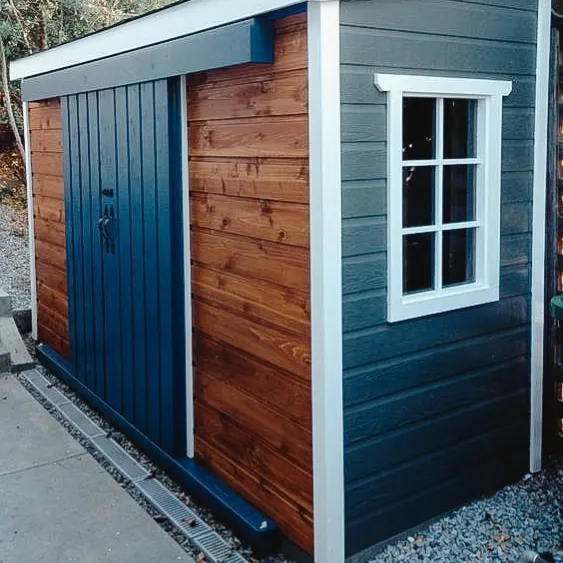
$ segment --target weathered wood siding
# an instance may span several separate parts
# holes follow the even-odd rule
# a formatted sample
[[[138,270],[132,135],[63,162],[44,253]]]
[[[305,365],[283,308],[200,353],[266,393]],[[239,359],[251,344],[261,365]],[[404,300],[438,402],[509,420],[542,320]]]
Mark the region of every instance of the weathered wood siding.
[[[33,202],[35,230],[38,313],[38,339],[49,346],[65,358],[69,359],[69,339],[66,255],[65,246],[64,189],[63,184],[62,143],[60,102],[58,98],[29,103],[29,123],[31,142],[31,164],[33,176]]]
[[[312,552],[312,517],[310,355],[307,68],[307,34],[304,14],[276,21],[275,64],[237,67],[190,76],[188,88],[192,277],[193,304],[196,457],[278,523],[283,532],[307,551]]]
[[[343,285],[346,517],[347,553],[354,553],[525,473],[527,467],[528,433],[529,314],[535,58],[536,1],[528,0],[494,0],[490,2],[463,0],[354,0],[341,3],[341,33],[343,221]],[[386,97],[373,86],[375,72],[386,72],[513,80],[513,92],[504,100],[502,174],[501,300],[496,303],[394,324],[386,323],[387,258],[386,253]]]

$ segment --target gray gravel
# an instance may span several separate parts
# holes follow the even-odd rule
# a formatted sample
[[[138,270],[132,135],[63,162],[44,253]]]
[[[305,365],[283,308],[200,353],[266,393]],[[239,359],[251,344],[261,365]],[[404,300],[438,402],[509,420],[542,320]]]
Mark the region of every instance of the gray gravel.
[[[0,203],[0,288],[12,296],[12,305],[14,309],[28,309],[31,303],[30,286],[29,251],[25,234],[17,229],[12,222],[16,219],[17,215],[10,207]]]
[[[428,526],[421,528],[406,538],[387,546],[383,552],[371,559],[369,563],[382,563],[419,561],[437,563],[478,562],[516,562],[523,551],[530,549],[538,552],[563,550],[563,456],[549,461],[545,470],[514,485],[508,486],[490,497],[470,504]]]

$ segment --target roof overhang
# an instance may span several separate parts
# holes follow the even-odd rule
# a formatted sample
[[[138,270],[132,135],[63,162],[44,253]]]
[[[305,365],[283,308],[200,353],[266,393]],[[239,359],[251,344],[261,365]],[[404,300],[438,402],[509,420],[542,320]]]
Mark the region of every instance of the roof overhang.
[[[12,62],[10,66],[10,79],[15,80],[43,74],[113,56],[228,24],[289,7],[303,2],[303,0],[189,0],[103,30],[84,37]]]
[[[191,73],[249,63],[272,64],[274,59],[274,41],[273,22],[265,17],[256,17],[219,27],[94,61],[22,79],[22,99],[29,101],[80,93],[168,78]]]

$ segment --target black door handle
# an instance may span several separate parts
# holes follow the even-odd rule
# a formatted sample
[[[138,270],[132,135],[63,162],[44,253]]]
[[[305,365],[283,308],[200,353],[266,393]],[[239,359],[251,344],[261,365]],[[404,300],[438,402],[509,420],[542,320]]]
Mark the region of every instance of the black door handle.
[[[98,219],[98,225],[103,242],[105,242],[105,249],[107,253],[111,252],[113,255],[115,252],[115,244],[113,238],[109,232],[108,227],[112,222],[114,218],[113,213],[113,206],[109,211],[108,215],[108,208],[109,207],[105,206],[104,211],[104,215]]]

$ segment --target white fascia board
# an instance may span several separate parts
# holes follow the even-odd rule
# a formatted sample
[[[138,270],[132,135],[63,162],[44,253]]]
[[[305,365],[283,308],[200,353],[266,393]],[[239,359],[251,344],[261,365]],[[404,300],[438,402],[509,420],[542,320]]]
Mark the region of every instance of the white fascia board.
[[[538,472],[542,466],[542,422],[544,355],[545,293],[545,245],[548,125],[549,74],[551,7],[551,0],[539,0],[538,9],[535,105],[534,158],[533,190],[532,241],[531,319],[531,380],[530,403],[530,472]]]
[[[379,90],[383,92],[397,90],[407,93],[423,93],[430,90],[434,95],[440,94],[447,95],[484,96],[500,95],[505,96],[511,93],[512,87],[512,81],[507,81],[443,77],[390,74],[375,74],[375,84]]]
[[[12,62],[10,66],[10,79],[16,80],[112,56],[238,21],[300,3],[300,0],[190,0],[185,2],[104,30],[82,38]]]

